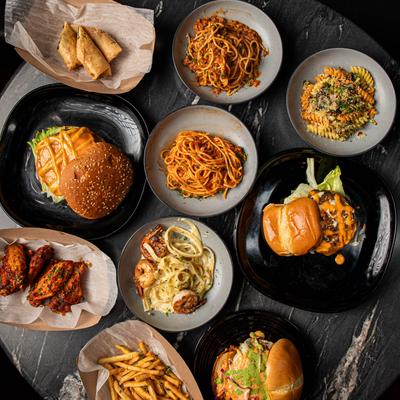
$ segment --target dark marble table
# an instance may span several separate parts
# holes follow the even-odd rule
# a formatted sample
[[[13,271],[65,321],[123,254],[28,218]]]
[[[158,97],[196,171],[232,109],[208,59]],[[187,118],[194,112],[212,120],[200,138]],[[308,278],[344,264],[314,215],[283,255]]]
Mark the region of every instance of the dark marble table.
[[[365,303],[349,311],[336,314],[321,314],[304,311],[278,303],[262,295],[247,282],[236,264],[233,291],[220,316],[229,311],[241,309],[263,309],[279,313],[298,325],[314,346],[316,357],[314,375],[309,383],[305,399],[376,399],[400,373],[400,317],[398,313],[400,306],[400,271],[398,267],[400,260],[399,237],[391,262],[381,286]],[[399,93],[400,85],[399,67],[377,43],[348,20],[313,0],[250,1],[265,11],[275,22],[282,36],[284,48],[283,64],[279,76],[267,92],[259,98],[241,105],[227,106],[228,110],[241,119],[252,132],[257,143],[261,164],[278,151],[305,145],[292,128],[285,108],[285,95],[288,79],[297,65],[314,52],[331,47],[350,47],[370,55],[385,68]],[[123,320],[135,318],[119,297],[113,310],[94,327],[82,331],[68,332],[37,332],[0,324],[1,345],[17,368],[32,386],[46,399],[78,400],[86,397],[76,371],[76,356],[87,340],[103,329]],[[204,1],[174,0],[130,0],[127,4],[154,9],[157,38],[153,69],[133,91],[124,95],[141,111],[150,128],[172,111],[184,106],[202,102],[179,81],[174,70],[171,55],[171,45],[174,32],[182,18]],[[356,162],[368,165],[384,179],[400,203],[400,175],[399,171],[400,139],[399,119],[397,114],[395,125],[383,142],[370,152],[355,158]],[[157,217],[177,214],[157,200],[147,188],[142,202],[134,218],[124,229],[107,239],[95,243],[117,263],[124,243],[135,230],[144,223]],[[25,93],[52,80],[25,63],[13,78],[0,99],[0,127],[17,100]],[[195,344],[208,325],[193,331],[166,335],[191,366]],[[203,220],[219,232],[233,253],[233,233],[238,207],[221,216]],[[11,227],[16,225],[0,212],[0,227]]]

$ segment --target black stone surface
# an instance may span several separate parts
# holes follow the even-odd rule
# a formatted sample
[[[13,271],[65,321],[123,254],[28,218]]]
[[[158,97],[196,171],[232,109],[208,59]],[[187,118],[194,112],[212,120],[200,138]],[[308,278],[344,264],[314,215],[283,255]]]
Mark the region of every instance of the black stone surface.
[[[393,257],[381,286],[368,301],[356,308],[339,314],[322,314],[309,312],[286,306],[262,295],[245,281],[237,265],[235,267],[235,283],[228,303],[220,315],[238,309],[263,309],[278,313],[297,325],[310,340],[317,355],[314,374],[304,399],[377,399],[400,373],[400,318],[398,314],[400,299],[398,288],[400,276],[397,266],[400,260],[399,241],[398,236]],[[252,132],[258,145],[260,164],[279,151],[304,145],[291,126],[285,107],[285,96],[288,79],[298,64],[312,53],[330,47],[350,47],[368,54],[383,66],[393,81],[398,96],[400,87],[399,65],[372,39],[348,20],[313,0],[250,1],[265,11],[275,22],[283,38],[284,56],[282,68],[275,82],[265,94],[251,102],[226,108],[244,122]],[[1,344],[22,374],[43,397],[49,399],[77,399],[84,398],[75,374],[77,354],[86,341],[101,330],[117,322],[133,317],[119,297],[113,311],[95,327],[75,332],[36,332],[4,325],[0,326]],[[176,77],[171,58],[171,45],[174,32],[182,18],[203,1],[174,0],[131,0],[124,3],[155,9],[157,37],[153,69],[133,91],[125,95],[142,113],[150,129],[169,112],[193,102],[196,98]],[[371,168],[384,179],[399,203],[400,197],[400,177],[398,163],[400,147],[399,134],[399,114],[386,139],[373,150],[352,160]],[[156,199],[148,189],[134,219],[122,230],[111,238],[95,243],[117,262],[123,245],[133,231],[147,221],[157,217],[175,214]],[[20,96],[36,86],[50,81],[28,66],[24,66],[12,81],[0,102],[1,114],[7,113]],[[191,366],[196,342],[207,326],[188,333],[165,334]],[[203,220],[222,236],[233,253],[233,228],[239,207],[223,215]],[[5,115],[0,115],[0,122],[4,122]]]

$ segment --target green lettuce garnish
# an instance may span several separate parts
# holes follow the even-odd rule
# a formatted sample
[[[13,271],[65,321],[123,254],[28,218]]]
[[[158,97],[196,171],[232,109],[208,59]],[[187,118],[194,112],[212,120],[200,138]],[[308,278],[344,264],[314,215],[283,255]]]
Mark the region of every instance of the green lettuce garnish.
[[[336,168],[328,173],[324,179],[321,183],[317,185],[317,189],[319,190],[335,192],[345,196],[345,194],[342,182],[340,178],[341,172],[340,167],[336,165]]]
[[[33,153],[36,158],[35,149],[38,143],[44,139],[44,138],[52,136],[57,134],[62,130],[71,127],[61,126],[56,126],[41,130],[36,131],[34,138],[30,141],[27,142],[28,144],[32,149]]]
[[[303,197],[307,197],[309,193],[313,190],[329,191],[338,193],[345,196],[343,185],[340,177],[341,175],[341,171],[339,166],[337,166],[327,174],[322,182],[318,184],[315,177],[315,165],[314,158],[307,158],[307,169],[306,171],[307,183],[303,183],[299,184],[297,188],[289,196],[284,199],[284,203],[286,204],[297,198]]]

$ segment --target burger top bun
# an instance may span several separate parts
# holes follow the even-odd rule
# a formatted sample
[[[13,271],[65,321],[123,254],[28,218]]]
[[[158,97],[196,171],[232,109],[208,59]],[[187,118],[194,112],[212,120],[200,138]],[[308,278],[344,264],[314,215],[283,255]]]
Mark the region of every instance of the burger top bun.
[[[294,344],[289,339],[281,339],[273,344],[268,356],[266,370],[267,377],[266,384],[270,400],[299,400],[301,396],[304,381],[300,356]]]
[[[126,196],[132,184],[133,178],[133,169],[130,160],[116,147],[108,143],[103,142],[99,142],[91,145],[76,159],[68,163],[61,175],[60,182],[60,188],[62,193],[70,208],[82,217],[89,219],[99,219],[109,214],[119,206]]]
[[[282,256],[289,256],[293,255],[297,256],[306,254],[319,243],[321,236],[320,214],[318,206],[316,202],[306,197],[302,197],[294,200],[287,204],[268,204],[263,211],[262,221],[264,237],[268,244],[275,253]]]

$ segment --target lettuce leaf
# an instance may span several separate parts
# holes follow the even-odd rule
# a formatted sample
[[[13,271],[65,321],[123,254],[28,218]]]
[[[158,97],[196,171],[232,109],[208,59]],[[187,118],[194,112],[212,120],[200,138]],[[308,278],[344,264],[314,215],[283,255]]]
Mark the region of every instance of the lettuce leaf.
[[[284,204],[285,204],[289,203],[297,198],[305,197],[309,196],[308,195],[314,188],[308,184],[304,183],[302,183],[298,185],[298,187],[293,191],[292,191],[291,195],[285,198],[284,200]]]
[[[32,140],[27,142],[30,147],[31,147],[33,151],[35,155],[35,149],[38,143],[44,139],[44,138],[55,135],[67,127],[63,126],[56,126],[41,130],[36,131],[35,136]]]
[[[52,199],[54,203],[58,203],[64,200],[65,198],[62,196],[58,196],[54,194],[44,182],[40,182],[41,184],[41,188],[42,192],[46,194],[48,198],[50,198]]]
[[[306,171],[307,183],[303,183],[299,184],[295,190],[289,196],[284,199],[284,203],[286,204],[297,198],[303,197],[307,197],[310,191],[314,190],[329,191],[335,192],[345,196],[343,185],[340,177],[341,175],[341,171],[339,166],[332,170],[327,174],[322,182],[318,184],[315,177],[315,167],[314,158],[307,158],[307,169]]]
[[[345,196],[345,194],[342,182],[340,178],[341,174],[340,166],[336,166],[336,168],[328,173],[324,179],[321,183],[317,185],[317,189],[319,190],[335,192]]]

